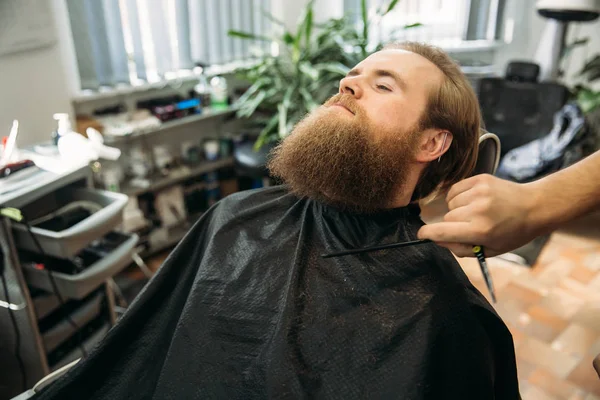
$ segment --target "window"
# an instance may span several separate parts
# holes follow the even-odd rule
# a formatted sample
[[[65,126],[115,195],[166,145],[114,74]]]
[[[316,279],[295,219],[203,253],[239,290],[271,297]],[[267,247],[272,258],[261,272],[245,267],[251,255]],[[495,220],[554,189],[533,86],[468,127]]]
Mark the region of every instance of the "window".
[[[71,28],[79,72],[81,89],[96,89],[124,85],[135,85],[146,82],[156,82],[172,76],[184,75],[197,65],[216,65],[249,58],[268,48],[266,43],[232,38],[227,35],[228,30],[233,29],[262,35],[270,30],[269,20],[263,15],[263,10],[270,11],[270,0],[67,0]]]
[[[499,36],[499,23],[504,6],[504,0],[400,0],[392,11],[379,24],[373,24],[370,34],[374,42],[397,40],[409,40],[430,42],[445,47],[453,47],[470,40],[496,40]],[[357,24],[360,23],[360,0],[344,0],[345,11],[351,13]],[[373,15],[380,6],[389,4],[389,0],[367,0],[369,15]],[[423,26],[407,29],[402,27],[420,22]]]

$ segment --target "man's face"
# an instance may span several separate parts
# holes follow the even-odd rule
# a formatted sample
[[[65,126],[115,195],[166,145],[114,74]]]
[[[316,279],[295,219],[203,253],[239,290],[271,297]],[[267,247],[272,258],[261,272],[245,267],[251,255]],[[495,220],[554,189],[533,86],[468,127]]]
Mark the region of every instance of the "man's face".
[[[272,174],[283,179],[294,193],[343,207],[363,211],[374,211],[390,207],[399,192],[404,189],[407,178],[414,170],[413,162],[420,135],[419,121],[426,107],[429,94],[433,88],[441,82],[442,74],[432,63],[416,54],[400,50],[385,50],[372,55],[357,65],[340,83],[340,92],[297,124],[293,131],[273,153],[269,165]]]
[[[376,133],[385,132],[397,136],[413,131],[417,126],[421,116],[425,111],[430,93],[441,84],[443,77],[442,73],[433,63],[417,54],[402,50],[383,50],[368,57],[351,70],[348,74],[340,83],[340,93],[350,96],[355,100],[356,105],[364,111]],[[351,114],[339,107],[334,107],[330,113],[336,113],[338,118],[351,118]]]

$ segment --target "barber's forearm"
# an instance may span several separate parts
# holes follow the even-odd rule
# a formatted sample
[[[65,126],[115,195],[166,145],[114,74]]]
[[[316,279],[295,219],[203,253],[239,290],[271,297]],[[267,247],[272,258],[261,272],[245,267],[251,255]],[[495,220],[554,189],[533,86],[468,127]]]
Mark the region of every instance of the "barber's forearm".
[[[541,232],[547,232],[552,230],[564,223],[584,215],[600,207],[600,151],[592,155],[570,167],[564,170],[560,171],[538,181],[528,184],[535,196],[534,207],[531,212],[531,222]]]

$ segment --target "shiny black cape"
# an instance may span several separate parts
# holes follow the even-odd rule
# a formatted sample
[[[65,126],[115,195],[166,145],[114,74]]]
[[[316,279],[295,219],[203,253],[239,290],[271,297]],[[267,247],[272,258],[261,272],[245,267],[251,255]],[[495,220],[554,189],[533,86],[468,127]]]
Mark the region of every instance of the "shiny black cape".
[[[414,240],[422,222],[416,205],[367,216],[343,212],[311,200],[295,198],[283,186],[238,193],[226,198],[209,210],[165,261],[162,267],[97,349],[68,374],[36,398],[43,399],[463,399],[515,399],[519,397],[513,342],[509,331],[481,294],[472,286],[449,251],[432,244],[322,260],[321,253],[398,241]]]

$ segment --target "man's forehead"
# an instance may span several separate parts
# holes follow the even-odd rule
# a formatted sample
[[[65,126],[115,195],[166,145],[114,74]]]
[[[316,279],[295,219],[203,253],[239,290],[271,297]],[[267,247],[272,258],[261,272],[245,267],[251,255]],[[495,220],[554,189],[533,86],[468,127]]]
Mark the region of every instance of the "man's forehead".
[[[357,65],[355,69],[361,70],[366,69],[385,69],[394,71],[404,75],[412,75],[418,72],[429,74],[437,74],[441,77],[441,72],[436,65],[422,56],[404,49],[387,49],[376,52],[369,56]]]

